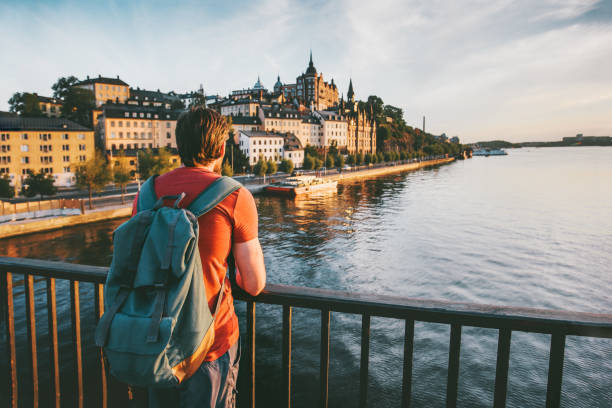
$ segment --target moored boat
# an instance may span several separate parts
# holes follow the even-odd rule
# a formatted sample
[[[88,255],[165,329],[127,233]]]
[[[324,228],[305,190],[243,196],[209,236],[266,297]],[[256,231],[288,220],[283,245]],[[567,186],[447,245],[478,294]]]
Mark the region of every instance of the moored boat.
[[[316,192],[337,191],[337,181],[325,180],[312,176],[295,176],[269,185],[264,188],[267,193],[297,196]]]

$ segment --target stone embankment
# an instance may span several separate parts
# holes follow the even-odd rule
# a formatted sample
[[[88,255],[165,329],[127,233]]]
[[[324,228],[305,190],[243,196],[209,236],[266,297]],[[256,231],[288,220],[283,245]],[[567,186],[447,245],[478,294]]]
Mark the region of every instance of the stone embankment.
[[[14,222],[0,223],[0,239],[15,236],[63,228],[78,225],[109,220],[119,218],[124,218],[130,216],[132,208],[131,204],[126,206],[105,207],[79,215],[51,217],[37,220],[26,220]],[[437,159],[390,166],[385,166],[362,169],[355,171],[345,171],[341,173],[324,176],[325,179],[336,180],[340,182],[353,179],[373,177],[388,174],[409,171],[432,166],[444,164],[452,162],[455,158],[443,158]],[[244,186],[254,194],[258,194],[262,192],[265,185],[255,185],[252,184]]]

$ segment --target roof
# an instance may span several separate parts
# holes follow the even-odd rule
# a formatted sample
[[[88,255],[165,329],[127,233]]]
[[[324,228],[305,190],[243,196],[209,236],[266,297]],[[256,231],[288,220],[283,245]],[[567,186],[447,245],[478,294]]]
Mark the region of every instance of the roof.
[[[5,131],[75,131],[90,131],[92,130],[69,120],[62,118],[42,118],[20,117],[0,117],[0,130]]]
[[[344,121],[344,117],[343,116],[338,114],[338,112],[332,111],[317,111],[317,113],[321,115],[325,120],[330,121]]]
[[[257,125],[261,125],[261,121],[259,117],[257,116],[232,116],[232,122],[233,124],[242,125],[246,125],[250,124]]]
[[[0,118],[10,117],[12,118],[19,117],[19,115],[17,113],[4,111],[0,111]]]
[[[247,131],[241,130],[240,133],[242,133],[246,135],[246,136],[250,138],[265,137],[274,137],[283,138],[285,137],[281,134],[276,133],[272,132],[262,131]]]
[[[127,118],[140,119],[177,120],[181,113],[185,112],[185,110],[175,110],[165,109],[164,107],[144,106],[125,104],[107,104],[102,106],[103,114],[105,118],[129,119]],[[151,114],[151,117],[146,117],[142,118],[138,117],[132,117],[132,113],[142,113],[146,115],[147,113]],[[127,111],[130,115],[128,117],[124,116]],[[153,116],[157,114],[157,119]]]
[[[35,96],[38,100],[39,102],[55,104],[61,105],[63,102],[60,98],[41,96],[36,93],[29,94]]]
[[[128,84],[123,81],[117,75],[117,78],[113,78],[103,77],[99,75],[97,78],[91,78],[87,77],[87,79],[80,82],[75,85],[85,85],[90,84],[101,83],[115,85],[128,86]]]
[[[144,100],[157,101],[167,101],[171,102],[179,100],[179,96],[173,93],[164,93],[158,90],[157,91],[153,91],[136,88],[130,88],[130,99]]]

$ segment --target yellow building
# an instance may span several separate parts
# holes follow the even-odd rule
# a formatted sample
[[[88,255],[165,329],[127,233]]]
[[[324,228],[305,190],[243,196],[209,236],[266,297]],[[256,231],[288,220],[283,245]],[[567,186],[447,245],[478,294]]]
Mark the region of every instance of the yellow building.
[[[100,145],[107,151],[111,151],[166,147],[171,148],[177,148],[175,133],[177,120],[182,110],[172,110],[162,106],[144,106],[132,104],[107,104],[102,107],[102,113],[97,116],[98,123],[97,130],[100,138]]]
[[[93,93],[95,100],[96,106],[100,106],[108,102],[117,103],[125,103],[130,96],[129,85],[123,81],[117,75],[117,78],[108,78],[99,76],[96,78],[91,78],[87,75],[87,79],[76,84],[75,86],[78,87],[89,90]]]
[[[38,98],[39,104],[40,109],[42,113],[49,117],[60,117],[63,104],[62,100],[58,98],[50,97],[40,96],[35,93],[34,95]]]
[[[93,157],[95,151],[93,131],[66,119],[54,118],[40,118],[0,117],[0,177],[8,173],[14,187],[19,191],[23,181],[30,172],[36,173],[41,172],[54,175],[56,186],[72,186],[75,181],[73,170],[75,165],[86,161]]]

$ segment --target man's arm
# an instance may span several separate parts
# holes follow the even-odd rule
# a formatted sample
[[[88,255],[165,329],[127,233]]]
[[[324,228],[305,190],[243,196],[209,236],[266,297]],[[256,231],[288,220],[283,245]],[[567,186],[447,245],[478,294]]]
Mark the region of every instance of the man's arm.
[[[254,296],[258,295],[265,288],[266,278],[266,273],[263,255],[260,243],[258,237],[249,241],[233,244],[233,253],[236,265],[236,283],[245,291]]]

